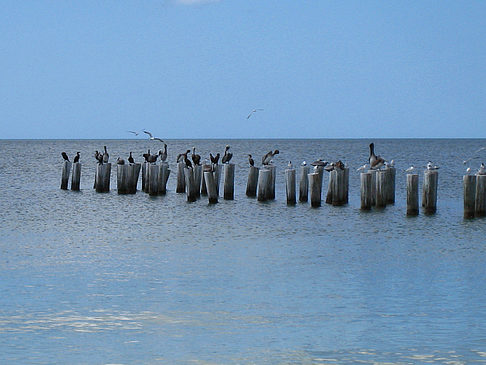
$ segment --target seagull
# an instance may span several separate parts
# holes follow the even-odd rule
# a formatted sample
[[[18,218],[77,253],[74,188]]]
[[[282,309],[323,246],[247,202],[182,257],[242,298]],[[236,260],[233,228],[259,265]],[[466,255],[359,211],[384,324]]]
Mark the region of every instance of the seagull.
[[[466,164],[471,160],[477,157],[473,155],[473,156],[463,161],[463,164]],[[482,147],[480,148],[473,153],[476,154],[486,149],[486,147]]]
[[[466,174],[469,175],[471,172],[471,167],[468,167],[466,170]]]
[[[293,169],[293,166],[291,161],[288,161],[288,167],[287,165],[288,169]]]
[[[246,119],[248,119],[254,114],[252,113],[256,113],[258,111],[262,111],[265,109],[258,108],[257,109],[253,109],[249,114]]]
[[[485,167],[484,163],[482,163],[477,173],[477,175],[486,175],[486,165]]]
[[[416,167],[414,167],[413,165],[411,166],[405,170],[405,172],[410,173],[414,173],[416,169]]]
[[[426,169],[429,170],[438,170],[439,168],[438,166],[434,165],[433,165],[431,161],[429,161],[426,166]]]
[[[133,131],[128,131],[126,132],[131,133],[135,135],[136,136],[140,135],[139,134],[139,132]]]
[[[319,159],[311,163],[312,166],[319,166],[326,167],[324,166],[328,165],[328,161],[325,161],[319,158]]]
[[[365,164],[361,166],[355,171],[363,171],[369,169],[369,164]]]
[[[163,142],[164,142],[163,140],[157,137],[154,137],[149,131],[143,130],[143,132],[147,134],[149,136],[149,140],[157,140]]]

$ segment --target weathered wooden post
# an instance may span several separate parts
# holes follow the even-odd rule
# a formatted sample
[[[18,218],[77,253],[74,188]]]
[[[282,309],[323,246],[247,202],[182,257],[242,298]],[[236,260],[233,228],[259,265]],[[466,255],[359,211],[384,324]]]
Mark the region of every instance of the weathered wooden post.
[[[389,204],[394,204],[395,202],[395,187],[396,173],[396,169],[393,167],[387,167],[389,168],[385,169],[386,173],[386,203]]]
[[[200,194],[205,196],[207,193],[206,181],[204,178],[204,173],[202,173],[201,191]],[[203,172],[208,171],[210,170],[211,166],[210,164],[203,164],[202,166],[202,170]]]
[[[216,186],[215,179],[213,172],[209,171],[204,171],[203,175],[204,177],[205,185],[207,189],[207,193],[209,202],[211,204],[217,203],[218,201],[218,195],[216,190]]]
[[[184,167],[184,171],[185,181],[187,200],[189,202],[195,202],[197,198],[195,190],[196,190],[196,187],[194,179],[194,172],[193,168]]]
[[[349,169],[350,168],[346,167],[344,169],[344,204],[348,204],[349,202]]]
[[[418,186],[419,178],[418,174],[406,174],[407,192],[407,205],[406,212],[407,216],[415,216],[419,214],[419,190]]]
[[[371,187],[371,203],[373,207],[376,203],[376,183],[378,170],[371,169],[367,172],[371,173],[372,178]]]
[[[144,192],[148,192],[148,166],[151,165],[147,162],[144,162],[142,165],[142,191]]]
[[[246,194],[249,197],[255,197],[257,193],[258,180],[259,174],[259,168],[254,166],[250,166],[247,183]]]
[[[318,172],[313,172],[315,173],[310,173],[308,174],[309,186],[310,194],[311,206],[314,207],[320,207],[321,205],[321,179]]]
[[[109,192],[110,188],[111,167],[111,163],[107,163],[105,164],[99,164],[97,165],[96,176],[96,192],[102,193],[105,192]]]
[[[296,172],[294,168],[285,170],[286,180],[286,189],[287,203],[288,205],[292,205],[296,203]]]
[[[158,187],[159,177],[159,165],[155,164],[150,164],[148,167],[148,192],[150,196],[157,196],[159,191],[159,185]]]
[[[225,200],[233,200],[234,198],[234,182],[235,166],[233,163],[229,163],[224,165],[224,191],[223,196]]]
[[[195,165],[194,168],[194,173],[195,191],[196,197],[200,197],[201,193],[202,172],[202,166],[200,165]]]
[[[307,202],[308,200],[308,181],[309,167],[305,165],[300,167],[300,174],[299,195],[299,201],[302,202]]]
[[[163,162],[159,165],[158,180],[158,194],[161,195],[165,195],[166,193],[166,186],[169,175],[170,174],[169,165],[167,162]]]
[[[185,162],[178,162],[177,167],[178,167],[177,182],[176,189],[176,193],[183,193],[186,191],[185,178],[185,174],[184,170],[186,166]]]
[[[336,176],[333,177],[332,173],[329,173],[328,176],[329,176],[328,181],[328,188],[325,201],[326,204],[332,204],[332,199],[334,184],[334,180]],[[324,177],[320,176],[321,184],[321,191],[322,189],[322,182],[323,178]]]
[[[386,184],[387,172],[383,170],[379,170],[376,174],[376,191],[375,204],[377,208],[382,208],[386,207],[386,201],[387,195]]]
[[[438,178],[438,170],[425,170],[424,175],[423,194],[424,200],[423,204],[424,210],[426,214],[435,214],[437,207],[437,200]]]
[[[475,208],[476,186],[476,175],[463,175],[463,194],[464,214],[464,218],[474,218],[475,214]]]
[[[274,165],[269,165],[268,167],[271,172],[270,178],[269,189],[267,192],[267,199],[270,200],[274,200],[275,198],[275,194],[276,174],[276,166]]]
[[[346,190],[346,182],[345,178],[346,172],[344,169],[336,169],[331,172],[331,179],[333,184],[332,187],[332,206],[340,206],[346,204],[345,192]]]
[[[118,194],[128,194],[130,189],[129,188],[129,172],[130,166],[128,165],[123,165],[117,164],[117,190]]]
[[[257,197],[258,201],[265,201],[267,200],[269,195],[268,192],[271,182],[271,170],[267,168],[262,168],[259,173],[258,182],[258,192]]]
[[[66,190],[68,189],[68,184],[70,172],[71,171],[72,163],[69,161],[64,161],[63,167],[62,170],[61,185],[61,189]]]
[[[372,206],[372,173],[368,172],[364,172],[360,174],[360,180],[361,206],[361,210],[370,210]]]
[[[134,163],[136,164],[132,164],[128,165],[128,193],[131,194],[136,194],[138,181],[139,176],[142,164],[138,163]]]
[[[215,182],[217,195],[219,196],[220,181],[221,173],[221,165],[217,164],[215,164],[213,169],[213,173]]]
[[[475,215],[478,217],[482,217],[486,216],[486,175],[476,175],[476,182],[475,205]]]
[[[73,164],[72,176],[71,181],[71,190],[74,191],[79,191],[80,189],[81,166],[81,163],[77,162]]]

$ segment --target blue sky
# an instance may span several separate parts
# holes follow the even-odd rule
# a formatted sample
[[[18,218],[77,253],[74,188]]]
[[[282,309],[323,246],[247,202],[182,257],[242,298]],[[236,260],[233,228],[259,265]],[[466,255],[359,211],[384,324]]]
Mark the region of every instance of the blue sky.
[[[126,131],[146,129],[163,138],[348,138],[413,137],[486,137],[486,1],[317,1],[228,0],[212,1],[183,0],[93,1],[5,1],[0,2],[0,120],[3,138],[132,138]],[[265,109],[246,120],[253,107]]]

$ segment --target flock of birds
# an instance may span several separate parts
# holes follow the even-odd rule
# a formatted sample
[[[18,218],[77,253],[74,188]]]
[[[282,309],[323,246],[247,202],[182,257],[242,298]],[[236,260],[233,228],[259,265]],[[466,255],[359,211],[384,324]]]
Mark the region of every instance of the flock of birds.
[[[368,163],[358,168],[357,171],[388,169],[394,166],[394,159],[389,162],[380,156],[375,154],[374,143],[370,143]],[[168,157],[167,144],[160,138],[154,137],[150,131],[143,130],[143,133],[147,134],[149,140],[159,141],[164,143],[164,150],[159,150],[156,154],[151,154],[150,149],[142,155],[145,161],[154,164],[159,160],[166,163]],[[233,156],[229,145],[226,145],[222,156],[218,153],[214,155],[210,152],[209,159],[204,160],[205,169],[212,171],[219,162],[221,156],[221,163],[225,164],[229,163]],[[201,156],[196,153],[196,148],[193,146],[192,151],[188,149],[184,152],[177,155],[176,163],[183,162],[188,168],[192,168],[201,164]],[[336,169],[344,169],[345,165],[341,160],[334,162],[325,161],[321,159],[318,159],[310,164],[316,169],[322,168],[326,171],[330,172]],[[102,152],[95,151],[94,156],[99,164],[109,163],[109,154],[105,145]],[[273,158],[280,153],[278,149],[266,153],[261,160],[262,165],[266,166],[273,163]],[[439,170],[438,166],[429,161],[424,168],[427,170]],[[481,175],[486,175],[486,166],[482,162],[476,174]],[[255,166],[255,162],[251,154],[247,154],[249,166]],[[414,173],[419,169],[412,165],[404,171],[408,173]],[[127,160],[130,165],[136,163],[130,151]],[[81,152],[77,152],[73,160],[74,163],[79,162]],[[126,163],[124,159],[117,157],[117,164],[123,165]],[[69,161],[69,158],[65,151],[61,153],[64,160]],[[486,146],[475,151],[475,155],[486,149]],[[248,119],[255,112],[263,109],[255,109],[249,114]],[[472,157],[462,162],[466,164],[477,156]],[[473,173],[469,166],[466,170],[467,175]],[[287,167],[292,168],[292,163],[290,160]],[[307,163],[304,160],[301,165],[306,167]],[[127,131],[137,135],[140,133],[133,131]],[[192,158],[187,157],[190,153]]]

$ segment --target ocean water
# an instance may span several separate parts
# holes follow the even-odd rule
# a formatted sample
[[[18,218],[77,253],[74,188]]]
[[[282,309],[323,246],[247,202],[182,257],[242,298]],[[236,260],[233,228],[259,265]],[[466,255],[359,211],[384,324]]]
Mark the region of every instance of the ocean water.
[[[52,140],[0,141],[0,364],[267,364],[436,363],[459,364],[486,362],[486,219],[464,220],[462,216],[462,176],[465,170],[462,161],[485,144],[486,140],[375,140],[376,152],[388,159],[394,159],[397,168],[396,205],[365,213],[359,210],[359,174],[354,170],[368,160],[368,140],[167,140],[171,173],[166,196],[151,197],[139,191],[133,196],[116,194],[116,174],[112,172],[111,193],[98,194],[92,189],[95,169],[93,151],[107,145],[112,161],[132,150],[137,161],[147,149],[158,150],[160,143],[143,139],[125,140]],[[185,195],[175,193],[175,155],[194,145],[202,156],[223,151],[225,143],[231,144],[236,166],[235,199],[208,206],[206,198],[187,204]],[[343,161],[351,167],[349,206],[312,208],[308,204],[286,205],[283,170],[290,159],[296,165],[319,158]],[[440,166],[437,215],[405,217],[405,171],[410,165],[423,166],[430,160]],[[246,197],[247,153],[253,154],[257,163],[265,152],[277,148],[282,152],[273,159],[277,166],[276,201],[262,203]],[[82,166],[81,192],[60,191],[61,150],[72,156],[80,150]],[[479,167],[480,157],[470,162],[473,168]]]

